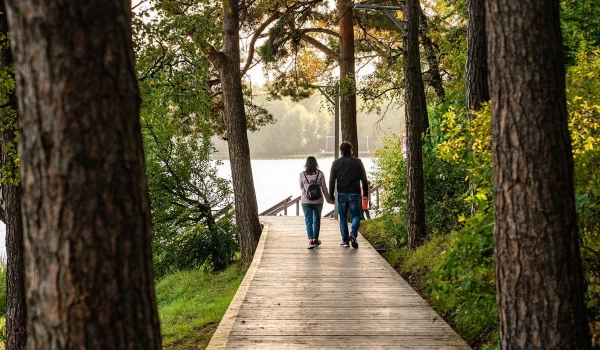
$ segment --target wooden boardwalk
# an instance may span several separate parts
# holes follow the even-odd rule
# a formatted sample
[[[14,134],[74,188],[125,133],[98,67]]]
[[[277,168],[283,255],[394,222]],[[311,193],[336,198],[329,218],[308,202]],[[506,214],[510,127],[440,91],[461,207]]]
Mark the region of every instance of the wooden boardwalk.
[[[338,221],[323,218],[320,237],[322,245],[318,248],[311,250],[306,249],[307,242],[303,217],[260,217],[265,226],[254,260],[209,345],[209,349],[375,349],[383,348],[404,349],[471,349],[451,328],[396,272],[375,250],[366,240],[359,236],[359,249],[338,247],[341,240]]]

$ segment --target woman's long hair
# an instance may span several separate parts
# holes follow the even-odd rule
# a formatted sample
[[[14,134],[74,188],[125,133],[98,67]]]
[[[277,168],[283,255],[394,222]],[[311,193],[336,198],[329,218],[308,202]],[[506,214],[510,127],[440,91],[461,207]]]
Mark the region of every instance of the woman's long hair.
[[[314,174],[316,173],[318,168],[318,164],[316,158],[312,156],[308,156],[310,157],[307,157],[305,165],[305,170],[307,174]]]

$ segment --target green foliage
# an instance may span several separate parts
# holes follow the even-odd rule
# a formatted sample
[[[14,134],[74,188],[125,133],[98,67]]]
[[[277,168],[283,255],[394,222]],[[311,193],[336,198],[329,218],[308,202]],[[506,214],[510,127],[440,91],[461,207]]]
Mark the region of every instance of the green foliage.
[[[226,136],[226,131],[223,116],[223,100],[218,74],[212,66],[206,53],[209,46],[220,47],[222,38],[219,24],[221,12],[220,2],[202,1],[187,3],[170,0],[153,0],[148,2],[145,9],[136,11],[133,18],[133,30],[136,55],[136,66],[142,98],[150,95],[161,102],[168,101],[170,110],[181,122],[182,133],[190,133],[201,124],[210,124],[212,134]],[[254,130],[273,122],[273,117],[263,108],[253,103],[249,86],[244,85],[244,93],[248,130]]]
[[[156,284],[156,295],[163,339],[163,348],[169,350],[179,350],[204,349],[207,345],[220,320],[223,316],[237,289],[245,273],[236,265],[232,265],[224,271],[216,275],[197,270],[174,273],[166,276]]]
[[[577,64],[577,56],[579,52],[592,50],[600,45],[600,2],[597,0],[560,0],[561,12],[561,23],[566,60],[568,66]]]
[[[0,69],[0,107],[0,133],[4,133],[8,131],[14,132],[14,138],[6,143],[1,151],[6,154],[11,161],[3,165],[0,169],[0,184],[5,184],[18,185],[20,181],[19,166],[19,158],[17,150],[18,138],[18,120],[15,95],[14,66],[2,66]],[[8,33],[0,33],[0,51],[9,47]]]
[[[440,256],[441,261],[437,269],[433,271],[426,279],[429,286],[427,291],[440,312],[445,315],[450,316],[457,330],[465,340],[472,344],[486,343],[497,328],[497,319],[496,294],[494,276],[493,235],[494,218],[492,209],[487,207],[488,201],[482,201],[478,203],[479,209],[476,215],[466,220],[464,229],[450,236],[450,248]]]
[[[138,53],[136,66],[142,100],[141,117],[148,182],[151,204],[153,231],[153,250],[155,271],[158,278],[172,271],[203,267],[211,271],[220,271],[231,263],[237,250],[236,229],[233,223],[233,207],[229,182],[218,177],[215,164],[209,159],[213,149],[210,139],[216,124],[212,115],[214,104],[212,92],[206,82],[210,76],[210,64],[206,57],[198,54],[197,44],[184,34],[192,30],[200,30],[195,38],[215,39],[217,31],[213,21],[200,15],[202,10],[208,11],[212,8],[199,4],[187,7],[173,1],[155,1],[148,11],[143,11],[134,18],[134,36]],[[146,16],[149,10],[158,12],[155,17]],[[183,11],[187,14],[178,16],[173,13]]]
[[[461,199],[467,191],[467,186],[464,169],[456,166],[440,157],[433,147],[426,147],[423,157],[424,183],[426,212],[426,223],[428,234],[433,236],[451,232],[461,226],[457,218],[464,215],[469,208]],[[401,152],[403,142],[399,136],[393,134],[386,137],[381,148],[376,151],[376,158],[377,170],[375,174],[375,183],[382,185],[385,190],[380,196],[381,204],[379,210],[385,219],[384,224],[385,229],[395,233],[397,247],[403,245],[406,241],[406,230],[403,218],[406,211],[406,192],[407,188],[406,163]]]
[[[452,205],[459,214],[450,234],[433,236],[424,245],[413,252],[400,249],[389,249],[384,255],[425,297],[438,312],[451,322],[459,334],[476,349],[498,349],[497,316],[493,259],[494,196],[492,177],[491,120],[490,104],[485,104],[472,120],[466,119],[465,102],[464,63],[466,59],[465,16],[464,1],[454,2],[441,0],[424,5],[433,13],[431,17],[432,39],[445,54],[442,59],[442,69],[448,73],[444,85],[447,95],[446,101],[429,104],[431,134],[424,147],[425,184],[429,181],[427,158],[433,155],[440,160],[437,168],[461,175],[471,186],[462,193],[446,192],[442,200]],[[588,288],[586,297],[590,320],[600,321],[600,183],[600,105],[600,84],[598,77],[600,66],[598,11],[597,1],[579,1],[563,0],[561,4],[561,16],[568,67],[567,74],[567,99],[574,165],[574,180],[581,241],[581,252]],[[404,230],[401,214],[405,199],[406,166],[401,159],[399,137],[391,136],[378,153],[378,181],[384,187],[382,225],[372,225],[372,229],[388,230],[389,235],[371,232],[367,236],[383,243]],[[465,207],[458,205],[459,201],[472,206],[475,215],[466,215]],[[428,211],[428,230],[442,223],[431,220]],[[435,185],[425,189],[426,193],[434,191],[442,192]]]
[[[153,246],[156,275],[160,276],[176,270],[196,268],[202,266],[214,271],[222,270],[231,263],[237,250],[236,231],[233,221],[233,204],[231,200],[231,189],[228,181],[218,177],[216,167],[209,158],[212,148],[208,134],[193,136],[178,136],[179,128],[176,122],[158,116],[154,119],[148,117],[143,120],[143,127],[149,190],[151,199],[154,235]]]
[[[588,286],[588,292],[586,297],[589,314],[592,320],[600,321],[600,152],[600,103],[600,83],[597,78],[600,67],[600,46],[592,51],[581,51],[575,57],[575,65],[569,68],[567,78],[567,105],[569,113],[569,126],[572,141],[574,164],[574,177],[576,196],[576,204],[581,240],[581,254]]]

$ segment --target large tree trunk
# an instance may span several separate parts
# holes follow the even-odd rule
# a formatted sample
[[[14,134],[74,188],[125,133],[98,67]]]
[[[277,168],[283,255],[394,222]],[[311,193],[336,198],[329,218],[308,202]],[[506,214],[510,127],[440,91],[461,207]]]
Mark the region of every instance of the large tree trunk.
[[[247,262],[251,261],[259,240],[261,232],[251,166],[249,145],[247,135],[247,128],[242,89],[240,71],[239,28],[239,7],[238,0],[223,0],[223,54],[221,55],[219,71],[223,93],[224,114],[228,137],[228,145],[231,168],[235,202],[236,220],[239,232],[242,259]]]
[[[23,191],[23,213],[27,310],[28,316],[28,349],[159,349],[161,342],[154,290],[151,247],[150,212],[139,118],[139,94],[136,81],[132,40],[130,0],[59,0],[50,2],[35,0],[8,0],[7,5],[15,61],[20,128],[19,150]]]
[[[425,122],[428,118],[427,113],[423,79],[422,80],[418,35],[420,6],[418,0],[407,0],[405,13],[407,22],[404,56],[405,93],[406,113],[407,155],[407,180],[408,184],[407,193],[407,222],[408,244],[409,249],[413,249],[420,245],[426,235],[425,223],[424,185],[422,151],[422,135],[425,131],[424,126]]]
[[[6,284],[7,282],[6,297],[6,349],[25,349],[27,338],[27,320],[25,290],[25,278],[23,248],[23,227],[21,215],[21,187],[11,185],[3,184],[3,199],[5,200],[6,248],[7,269]],[[6,141],[7,132],[4,132],[4,141]],[[6,158],[1,164],[5,164]],[[3,159],[7,155],[3,154]]]
[[[488,74],[487,59],[487,44],[485,28],[486,23],[485,4],[485,0],[467,0],[468,11],[467,34],[467,50],[466,73],[466,98],[468,111],[479,110],[482,103],[490,100],[487,75]],[[467,115],[471,116],[471,112]]]
[[[353,155],[358,157],[359,148],[357,130],[357,116],[355,62],[355,54],[353,17],[352,0],[338,0],[338,13],[340,17],[340,58],[339,62],[340,72],[340,113],[342,137],[342,141],[349,141],[353,146]]]
[[[21,216],[21,188],[4,180],[1,191],[4,204],[2,216],[6,226],[6,261],[7,265],[6,280],[6,345],[8,349],[20,350],[25,348],[27,337],[26,328],[27,324],[26,313],[24,267],[23,250],[23,228]],[[0,136],[0,167],[10,166],[15,164],[12,154],[5,152],[7,145],[15,142],[16,127],[14,122],[17,118],[16,103],[16,96],[13,92],[9,94],[7,99],[2,99],[0,102],[7,105],[0,109],[0,123],[3,129]],[[0,70],[13,66],[9,43],[0,39]],[[6,13],[6,8],[4,0],[0,0],[0,35],[9,33]],[[19,171],[14,165],[14,172]]]
[[[438,55],[439,51],[428,35],[429,31],[427,22],[427,18],[423,12],[421,7],[419,5],[419,35],[421,44],[424,48],[425,56],[428,66],[427,74],[429,78],[429,85],[432,87],[440,101],[444,100],[445,96],[445,92],[439,66],[440,66]],[[428,120],[425,126],[428,127]]]
[[[488,0],[487,9],[488,63],[490,67],[490,88],[493,112],[493,142],[495,209],[495,261],[501,349],[589,349],[591,345],[584,302],[584,281],[579,253],[577,220],[574,202],[573,163],[567,120],[565,89],[565,70],[559,16],[559,0],[548,1],[542,6],[535,0]]]

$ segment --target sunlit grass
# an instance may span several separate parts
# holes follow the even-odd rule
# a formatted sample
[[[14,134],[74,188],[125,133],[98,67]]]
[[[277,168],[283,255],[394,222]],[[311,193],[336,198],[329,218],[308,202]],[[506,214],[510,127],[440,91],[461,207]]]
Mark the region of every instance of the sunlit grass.
[[[237,265],[233,265],[221,273],[213,275],[200,270],[179,272],[167,276],[156,285],[157,300],[163,340],[163,348],[175,350],[192,349],[204,349],[208,344],[244,276],[244,272]]]

